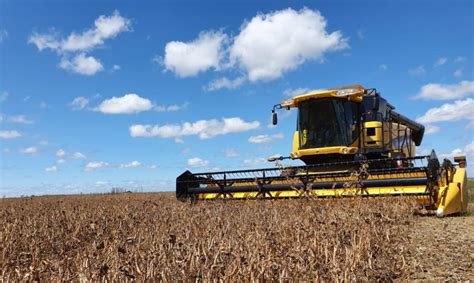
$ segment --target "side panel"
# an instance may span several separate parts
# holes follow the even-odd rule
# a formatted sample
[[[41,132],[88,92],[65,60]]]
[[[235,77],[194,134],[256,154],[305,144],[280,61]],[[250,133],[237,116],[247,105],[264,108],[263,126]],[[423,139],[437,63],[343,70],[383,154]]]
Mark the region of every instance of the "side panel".
[[[371,122],[366,122],[363,124],[364,146],[366,148],[382,148],[384,147],[383,142],[383,140],[388,141],[388,136],[383,137],[384,133],[383,125],[382,122],[376,121],[369,121]]]
[[[447,215],[456,213],[465,212],[467,208],[468,199],[467,190],[467,176],[465,168],[457,168],[453,177],[453,181],[447,186],[441,188],[438,196],[439,202],[436,213],[438,217],[442,217]]]
[[[297,131],[295,131],[293,137],[292,152],[294,153],[298,151],[300,146],[299,145],[299,132]]]

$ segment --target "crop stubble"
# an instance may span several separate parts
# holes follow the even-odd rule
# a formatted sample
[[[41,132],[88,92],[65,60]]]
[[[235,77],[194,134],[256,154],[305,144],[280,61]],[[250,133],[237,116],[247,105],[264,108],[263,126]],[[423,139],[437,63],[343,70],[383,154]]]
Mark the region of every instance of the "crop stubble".
[[[234,280],[263,279],[278,280],[292,278],[315,280],[350,280],[390,281],[402,277],[402,273],[408,264],[403,254],[413,220],[413,202],[394,199],[367,199],[314,201],[305,199],[299,200],[206,202],[194,204],[177,202],[172,194],[151,194],[131,194],[41,197],[0,200],[0,275],[5,280],[75,280],[86,279],[93,280],[158,279],[168,281],[183,280],[190,281],[215,279]]]

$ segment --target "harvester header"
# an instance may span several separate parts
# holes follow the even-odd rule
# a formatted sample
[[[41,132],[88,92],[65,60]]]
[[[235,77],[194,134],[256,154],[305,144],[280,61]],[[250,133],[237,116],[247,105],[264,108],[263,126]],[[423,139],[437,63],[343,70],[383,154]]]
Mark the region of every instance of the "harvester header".
[[[177,178],[176,196],[181,200],[220,199],[323,197],[388,196],[406,196],[416,198],[419,204],[420,212],[435,213],[439,216],[465,211],[467,206],[466,173],[466,159],[462,156],[454,158],[454,162],[445,159],[440,163],[434,151],[428,156],[416,156],[415,149],[422,143],[425,127],[420,124],[395,111],[395,107],[388,103],[375,88],[366,89],[358,84],[345,87],[313,91],[292,97],[274,106],[272,112],[273,125],[278,123],[277,110],[290,110],[294,108],[298,109],[297,127],[293,135],[293,145],[289,156],[269,158],[269,161],[288,159],[299,159],[306,165],[286,167],[280,165],[275,168],[200,173],[196,174],[186,171]]]

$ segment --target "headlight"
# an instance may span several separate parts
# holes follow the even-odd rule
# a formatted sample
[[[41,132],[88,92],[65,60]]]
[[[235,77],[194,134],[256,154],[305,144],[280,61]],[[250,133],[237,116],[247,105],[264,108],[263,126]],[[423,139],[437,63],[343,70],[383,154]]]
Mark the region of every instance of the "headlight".
[[[355,94],[360,92],[360,90],[358,89],[340,89],[342,90],[338,90],[336,93],[337,96],[343,96]]]

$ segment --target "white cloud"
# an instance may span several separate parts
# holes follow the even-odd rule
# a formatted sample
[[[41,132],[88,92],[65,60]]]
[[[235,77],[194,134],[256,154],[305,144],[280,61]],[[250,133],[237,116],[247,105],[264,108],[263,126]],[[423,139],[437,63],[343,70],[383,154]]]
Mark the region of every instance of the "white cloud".
[[[138,113],[143,111],[147,111],[153,108],[153,105],[151,101],[145,98],[143,98],[136,94],[132,93],[131,94],[127,94],[121,97],[113,97],[109,99],[105,100],[99,105],[97,106],[96,110],[103,113],[110,114],[123,114]]]
[[[247,159],[243,161],[243,164],[246,166],[254,166],[261,165],[267,163],[267,160],[263,158],[255,158],[251,159]]]
[[[467,129],[474,129],[474,120],[473,120],[469,122],[465,127]]]
[[[190,103],[186,102],[181,105],[174,104],[172,105],[167,106],[163,105],[159,105],[154,107],[154,110],[158,112],[173,112],[183,110],[188,108],[189,104]]]
[[[105,181],[96,181],[95,184],[95,186],[100,187],[105,186],[109,184],[109,182]]]
[[[381,64],[380,66],[379,64],[379,69],[383,71],[387,70],[388,68],[389,67],[385,64]]]
[[[154,63],[158,65],[164,65],[163,59],[162,56],[158,55],[154,55],[151,60]]]
[[[421,76],[426,74],[426,71],[423,65],[421,65],[413,69],[411,69],[408,71],[410,75],[415,76]]]
[[[71,158],[76,159],[86,159],[86,156],[80,152],[76,152],[72,154],[71,157]]]
[[[188,166],[196,168],[197,167],[208,167],[210,164],[210,162],[206,160],[200,159],[202,158],[194,157],[196,158],[192,158],[188,159],[187,164]]]
[[[446,121],[456,121],[464,119],[474,120],[474,99],[468,98],[464,100],[456,100],[453,104],[447,103],[437,108],[430,109],[422,116],[416,119],[419,123],[430,123]]]
[[[283,91],[283,95],[287,97],[291,97],[307,93],[311,90],[308,88],[295,88],[297,89],[288,88]]]
[[[324,55],[329,52],[348,48],[347,38],[343,38],[341,31],[327,32],[327,20],[321,15],[319,11],[306,8],[299,10],[289,8],[265,14],[259,14],[242,24],[238,35],[231,37],[220,31],[204,31],[199,34],[198,38],[190,42],[174,41],[166,43],[164,58],[155,55],[151,61],[165,66],[165,70],[174,72],[178,77],[191,77],[212,68],[218,71],[229,69],[238,69],[246,75],[235,79],[223,77],[211,81],[204,89],[211,91],[225,88],[232,89],[238,88],[246,81],[272,80],[280,77],[285,73],[293,70],[305,62],[315,60],[324,61]]]
[[[221,135],[242,132],[258,128],[260,125],[259,121],[247,122],[238,117],[234,117],[232,118],[224,118],[220,121],[215,119],[209,120],[200,120],[192,123],[186,122],[180,125],[174,124],[170,124],[162,126],[142,125],[138,124],[130,126],[129,130],[132,137],[150,137],[173,138],[179,138],[185,136],[197,135],[201,139],[206,139]]]
[[[151,169],[155,169],[158,168],[158,165],[154,164],[151,164],[147,165],[147,168]]]
[[[45,34],[33,33],[29,38],[28,43],[36,45],[39,51],[43,51],[45,49],[50,49],[58,51],[62,50],[61,49],[61,43],[58,38],[57,33],[53,31],[47,34]]]
[[[213,91],[226,88],[227,89],[235,89],[239,87],[246,81],[246,77],[239,77],[235,79],[231,80],[226,77],[222,77],[214,80],[209,83],[205,88],[205,90],[209,91]]]
[[[48,33],[33,33],[29,38],[28,43],[33,44],[41,51],[45,49],[50,49],[56,52],[62,56],[59,67],[77,74],[91,76],[104,69],[102,63],[97,59],[92,56],[85,55],[85,53],[105,44],[105,40],[116,37],[120,33],[131,30],[131,21],[121,16],[118,11],[114,11],[111,16],[100,15],[94,22],[94,27],[81,33],[77,33],[73,32],[65,38],[60,38],[59,34],[53,30]],[[71,61],[70,54],[75,54]]]
[[[187,148],[183,148],[181,151],[182,154],[186,154],[190,152],[191,152],[192,149],[189,147],[185,147]]]
[[[89,162],[85,165],[84,170],[88,172],[97,170],[103,168],[105,168],[109,166],[109,163],[101,161],[95,161],[93,162]]]
[[[50,107],[45,101],[42,101],[39,106],[40,106],[41,109],[51,108]]]
[[[470,143],[466,145],[462,148],[457,148],[453,150],[449,153],[445,153],[441,154],[441,157],[446,158],[452,158],[456,156],[466,156],[468,161],[474,159],[474,141],[471,141]]]
[[[9,94],[9,93],[5,91],[4,91],[0,93],[0,102],[3,102],[8,98]]]
[[[45,171],[48,172],[52,173],[54,172],[58,172],[58,168],[56,166],[53,166],[45,168]]]
[[[289,8],[266,14],[259,14],[250,20],[244,23],[230,48],[230,61],[246,71],[250,81],[269,80],[281,77],[285,72],[293,70],[305,62],[311,60],[322,60],[326,52],[348,48],[347,40],[343,38],[342,33],[338,31],[330,33],[326,30],[327,20],[317,11],[305,8],[298,11]]]
[[[64,158],[81,159],[86,159],[86,157],[83,153],[79,152],[69,153],[63,149],[60,149],[56,151],[55,155],[61,159],[56,162],[59,163],[63,163],[65,162]]]
[[[67,161],[63,159],[59,159],[55,162],[58,164],[62,164],[66,162]]]
[[[12,123],[27,124],[32,124],[35,122],[29,119],[24,115],[17,115],[15,116],[10,116],[8,119],[8,121]]]
[[[142,166],[142,164],[138,161],[135,160],[128,163],[122,164],[118,167],[123,168],[137,168]]]
[[[467,58],[462,56],[458,56],[454,61],[455,63],[459,63],[467,61]]]
[[[60,68],[79,74],[89,76],[93,75],[103,70],[104,68],[101,62],[92,56],[88,56],[84,53],[80,53],[71,60],[65,57],[62,58],[59,65]]]
[[[463,69],[457,69],[453,74],[454,77],[462,77],[463,75]]]
[[[17,138],[22,136],[22,134],[17,131],[13,130],[4,130],[0,131],[0,138],[3,139],[10,139]]]
[[[8,31],[6,29],[2,29],[1,31],[0,29],[0,43],[7,39],[9,34],[8,35]]]
[[[171,105],[166,108],[166,111],[171,112],[173,112],[185,109],[188,107],[189,103],[185,103],[181,105]]]
[[[119,65],[115,64],[113,65],[111,70],[114,71],[116,71],[121,70],[121,66]]]
[[[474,81],[462,81],[457,84],[439,84],[431,83],[423,86],[415,98],[423,99],[428,100],[445,100],[461,98],[469,95],[474,93]]]
[[[270,135],[261,135],[253,136],[249,137],[248,141],[251,143],[256,143],[260,144],[261,143],[265,143],[270,142],[276,139],[281,139],[284,137],[283,134],[279,133],[278,134]]]
[[[204,72],[211,68],[220,69],[221,61],[224,54],[223,44],[227,41],[228,36],[219,31],[208,31],[199,33],[198,38],[190,42],[173,41],[167,43],[165,47],[165,54],[163,62],[165,69],[174,72],[179,77],[190,77],[195,76],[200,72]]]
[[[73,110],[81,110],[87,107],[89,103],[89,100],[86,98],[81,96],[73,99],[73,101],[69,103],[69,107],[70,105]]]
[[[436,62],[435,62],[433,66],[436,68],[437,67],[439,67],[447,63],[448,59],[444,57],[439,58]]]
[[[60,158],[66,157],[67,156],[67,152],[65,150],[61,149],[60,149],[56,152],[56,156]]]
[[[465,156],[467,160],[467,174],[469,178],[474,175],[474,171],[472,167],[469,164],[470,161],[474,160],[474,141],[470,140],[472,141],[469,141],[465,144],[450,151],[441,152],[438,156],[440,159],[447,158],[452,160],[457,156]]]
[[[425,129],[425,134],[429,135],[430,134],[438,133],[440,131],[440,127],[432,125],[430,125],[428,124]]]
[[[114,11],[111,16],[102,15],[94,21],[94,28],[87,30],[80,34],[73,32],[66,38],[60,39],[57,34],[53,32],[44,34],[34,33],[29,38],[28,43],[34,44],[41,51],[44,49],[51,49],[60,52],[66,52],[89,51],[104,44],[105,40],[116,37],[121,32],[129,31],[131,27],[131,21],[121,16],[118,11]]]
[[[240,155],[233,149],[227,149],[223,151],[225,157],[237,157]]]
[[[365,34],[363,30],[362,29],[358,29],[357,31],[357,35],[359,39],[365,39]]]
[[[24,148],[20,149],[20,153],[34,155],[38,153],[36,152],[38,152],[36,147],[26,147],[28,148]]]

